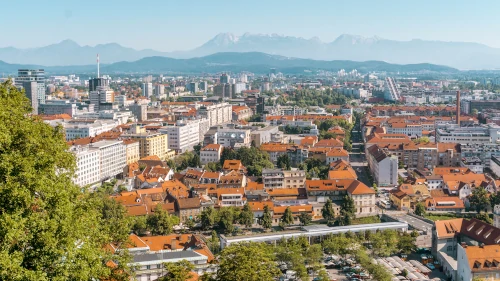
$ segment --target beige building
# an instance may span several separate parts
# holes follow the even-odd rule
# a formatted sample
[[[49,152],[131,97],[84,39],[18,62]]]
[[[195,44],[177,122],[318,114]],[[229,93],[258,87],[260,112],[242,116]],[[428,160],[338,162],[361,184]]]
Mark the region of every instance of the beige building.
[[[168,135],[165,134],[148,132],[145,129],[138,126],[134,126],[130,128],[129,133],[121,135],[124,137],[135,140],[139,142],[139,154],[140,158],[156,155],[162,160],[166,160],[169,159],[175,155],[175,151],[168,149]]]
[[[126,163],[129,164],[136,162],[140,159],[140,144],[138,141],[130,139],[126,139],[128,140],[123,140],[123,142],[126,146]]]
[[[306,178],[305,171],[296,169],[294,170],[272,169],[262,169],[262,177],[264,185],[264,189],[287,188],[300,188],[304,187],[305,182]]]

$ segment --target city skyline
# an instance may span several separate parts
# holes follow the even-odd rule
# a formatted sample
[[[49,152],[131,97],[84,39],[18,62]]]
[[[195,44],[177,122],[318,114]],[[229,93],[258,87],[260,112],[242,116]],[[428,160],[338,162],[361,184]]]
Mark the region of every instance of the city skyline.
[[[140,6],[125,5],[121,2],[115,1],[97,2],[92,0],[83,5],[56,0],[49,7],[41,2],[16,1],[8,4],[13,11],[23,9],[24,17],[21,22],[14,13],[6,13],[0,21],[4,26],[9,26],[9,22],[17,23],[4,31],[4,35],[7,39],[0,43],[0,47],[33,48],[54,44],[67,39],[71,39],[81,45],[94,46],[98,44],[115,43],[135,49],[152,49],[160,51],[189,50],[198,47],[218,34],[226,32],[241,35],[247,32],[251,33],[274,34],[306,38],[318,37],[322,42],[331,42],[342,34],[350,34],[368,37],[376,36],[392,40],[405,41],[415,39],[478,43],[500,48],[500,39],[490,36],[500,25],[495,16],[495,12],[500,6],[498,1],[484,1],[482,5],[473,4],[469,1],[420,1],[416,2],[386,1],[382,4],[371,1],[359,1],[352,3],[325,1],[304,2],[300,1],[274,2],[254,1],[251,6],[248,2],[220,1],[215,5],[201,1],[149,1]],[[34,26],[48,32],[31,32]],[[31,36],[18,36],[29,31]],[[24,9],[29,4],[32,9]]]

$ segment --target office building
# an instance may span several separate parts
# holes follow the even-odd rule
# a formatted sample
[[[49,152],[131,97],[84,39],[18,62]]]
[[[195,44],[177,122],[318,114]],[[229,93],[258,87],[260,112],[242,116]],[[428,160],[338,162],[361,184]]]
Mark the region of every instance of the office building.
[[[72,117],[76,115],[77,109],[77,107],[75,103],[71,103],[70,101],[66,100],[47,100],[45,104],[40,104],[39,107],[39,114],[52,115],[67,114]]]
[[[208,90],[208,85],[207,81],[203,81],[199,83],[199,91],[206,93]]]
[[[114,91],[107,87],[99,87],[94,91],[90,92],[89,95],[90,104],[94,105],[94,109],[97,113],[97,111],[105,109],[106,105],[105,104],[113,103],[114,101]]]
[[[282,138],[283,134],[279,131],[279,127],[277,126],[268,126],[251,132],[251,141],[256,147],[260,147],[263,143],[276,142],[280,139]]]
[[[36,86],[37,100],[38,98],[37,104],[41,104],[45,103],[46,98],[45,91],[46,93],[45,84],[45,74],[43,69],[18,69],[18,76],[15,80],[16,86],[23,86],[23,82],[37,82]]]
[[[199,136],[199,120],[192,120],[186,121],[182,120],[178,120],[175,125],[160,129],[159,131],[168,135],[168,141],[169,149],[175,150],[179,154],[193,149],[194,146],[198,145],[200,141]]]
[[[32,109],[32,113],[34,114],[38,114],[39,104],[40,101],[38,97],[38,83],[34,81],[26,81],[21,84],[24,89],[26,97],[30,100],[30,102]]]
[[[129,108],[134,116],[136,117],[139,122],[146,121],[147,119],[147,105],[145,104],[139,104],[135,103],[131,105],[130,104]]]
[[[458,143],[474,144],[491,143],[496,143],[500,138],[499,131],[500,133],[500,126],[494,124],[490,124],[482,126],[466,127],[461,127],[456,124],[448,124],[444,125],[437,126],[436,131],[436,142],[449,143],[449,142]]]
[[[165,86],[162,84],[159,84],[155,85],[155,95],[157,96],[161,96],[165,94]]]
[[[75,176],[73,180],[75,184],[83,187],[84,186],[99,182],[100,180],[100,151],[96,149],[89,148],[89,146],[74,146],[70,148],[71,152],[75,154],[76,162],[76,167]]]
[[[233,85],[228,83],[224,83],[226,84],[220,84],[215,86],[214,89],[214,96],[217,96],[223,98],[232,98],[233,94]]]
[[[197,93],[199,91],[199,87],[198,82],[190,82],[188,85],[188,90],[193,93]]]
[[[500,109],[500,100],[471,100],[467,101],[462,101],[461,110],[463,112],[467,114],[472,114],[476,109],[477,111],[478,112],[485,112],[486,110],[493,109]]]
[[[115,177],[123,172],[123,169],[126,165],[126,147],[122,141],[112,140],[105,140],[93,143],[88,146],[92,149],[96,149],[99,151],[100,163],[100,182]]]
[[[142,86],[142,92],[143,96],[147,97],[148,98],[152,96],[153,94],[153,88],[152,83],[143,83]]]
[[[120,123],[113,120],[97,120],[91,123],[90,123],[85,120],[80,121],[76,120],[71,121],[62,123],[65,130],[66,139],[67,141],[79,138],[91,137],[95,137],[95,136],[104,132],[109,131],[116,127]]]
[[[242,91],[246,90],[246,85],[247,84],[239,82],[241,83],[235,83],[232,85],[233,89],[232,88],[233,92],[233,97],[236,94],[241,94],[242,92]]]
[[[224,84],[229,83],[230,77],[229,75],[224,73],[224,74],[221,75],[220,80],[220,84]]]
[[[96,91],[98,87],[109,87],[109,80],[104,78],[92,78],[88,80],[89,84],[89,92]]]

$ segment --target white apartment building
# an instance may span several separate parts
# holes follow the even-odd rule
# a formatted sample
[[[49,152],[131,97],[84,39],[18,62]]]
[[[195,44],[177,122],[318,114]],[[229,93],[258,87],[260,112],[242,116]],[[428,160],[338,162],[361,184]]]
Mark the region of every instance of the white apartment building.
[[[220,144],[225,147],[235,147],[235,145],[239,143],[240,144],[249,145],[251,141],[250,138],[251,130],[247,129],[219,129],[217,132],[217,143]]]
[[[89,148],[98,150],[100,157],[100,179],[101,181],[113,178],[122,173],[123,169],[126,165],[126,147],[122,141],[110,140],[104,140],[102,141],[96,142],[89,145]]]
[[[163,134],[167,134],[168,140],[169,149],[175,150],[178,153],[183,153],[190,150],[200,142],[199,133],[200,128],[198,120],[189,120],[191,121],[178,120],[175,126],[171,126],[158,130]]]
[[[236,193],[225,193],[220,195],[219,206],[224,207],[242,207],[246,204],[246,200],[243,195],[243,194],[234,192]]]
[[[304,187],[306,176],[305,171],[296,169],[289,170],[277,169],[262,169],[262,178],[264,185],[264,189],[287,188],[300,188]]]
[[[119,105],[117,106],[124,108],[122,107],[127,107],[133,104],[134,102],[134,100],[132,99],[128,100],[126,95],[119,95],[115,97],[115,102]]]
[[[232,105],[228,103],[223,102],[223,103],[214,104],[214,105],[201,106],[198,111],[198,114],[203,118],[207,118],[209,121],[209,127],[213,126],[228,123],[232,121]]]
[[[101,111],[91,112],[84,112],[78,113],[74,116],[75,120],[82,119],[91,119],[108,120],[112,120],[118,122],[118,124],[126,124],[130,118],[131,119],[133,120],[135,118],[132,113],[131,111],[108,110],[99,110]]]
[[[116,127],[116,126],[120,124],[116,121],[110,120],[97,120],[91,123],[82,120],[81,122],[77,120],[72,120],[68,122],[62,122],[63,128],[64,126],[67,141],[72,140],[78,138],[93,137],[104,132],[109,131]]]
[[[478,157],[482,162],[485,168],[490,168],[491,164],[490,159],[494,157],[500,158],[500,144],[494,143],[487,143],[475,144],[463,143],[460,145],[461,153],[461,157]]]
[[[387,131],[387,134],[403,134],[416,138],[422,137],[423,128],[421,124],[396,123],[390,123],[392,124],[387,124],[385,127]]]
[[[70,151],[74,153],[76,158],[76,168],[74,180],[73,180],[75,184],[83,187],[84,186],[99,182],[100,180],[100,152],[96,149],[92,149],[87,146],[74,146],[70,148]]]
[[[500,205],[495,205],[494,208],[493,214],[494,216],[493,221],[493,225],[498,228],[500,228]]]
[[[220,160],[223,149],[223,146],[219,144],[209,144],[201,149],[200,152],[200,160],[201,164],[205,165],[205,164],[213,162],[219,162]]]
[[[398,172],[397,174],[398,166],[398,160],[397,156],[390,155],[378,147],[378,145],[373,145],[368,148],[367,159],[371,172],[374,178],[375,183],[380,187],[391,186],[398,186]]]

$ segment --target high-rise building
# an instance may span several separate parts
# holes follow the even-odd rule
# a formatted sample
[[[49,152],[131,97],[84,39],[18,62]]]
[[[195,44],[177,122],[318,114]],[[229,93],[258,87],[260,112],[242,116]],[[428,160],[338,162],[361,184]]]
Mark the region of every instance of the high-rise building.
[[[249,82],[248,81],[247,75],[245,74],[241,74],[240,77],[240,82],[245,83]]]
[[[199,132],[200,128],[199,124],[199,120],[189,120],[191,121],[178,120],[175,126],[169,126],[164,129],[158,130],[162,133],[166,133],[168,137],[168,144],[169,148],[174,150],[178,153],[183,153],[188,150],[192,150],[195,145],[199,144]]]
[[[38,83],[34,81],[24,81],[22,84],[23,89],[24,87],[25,94],[30,100],[31,101],[32,113],[34,114],[38,114],[39,99],[38,98]]]
[[[153,88],[152,83],[143,83],[142,86],[143,96],[147,97],[147,98],[151,97],[153,92]]]
[[[195,93],[199,91],[199,87],[198,82],[190,82],[188,87],[190,92]]]
[[[208,83],[205,81],[203,81],[199,83],[199,90],[205,93],[207,92],[208,88]]]
[[[46,98],[45,95],[45,76],[44,69],[18,69],[18,76],[15,80],[16,86],[23,86],[23,82],[37,82],[37,98],[38,100],[37,104],[45,103]]]
[[[108,103],[112,103],[114,100],[114,91],[113,91],[107,87],[97,87],[97,89],[96,90],[89,93],[89,97],[90,103],[94,105],[94,109],[96,112],[100,110],[101,110],[102,104]]]
[[[164,85],[162,84],[157,84],[155,87],[155,94],[156,96],[160,96],[164,95],[165,89]]]
[[[97,89],[97,87],[108,87],[109,85],[109,80],[104,78],[91,78],[93,79],[89,79],[89,92],[96,91]]]
[[[145,104],[140,104],[134,103],[136,104],[132,104],[129,108],[132,112],[132,113],[137,119],[140,122],[147,120],[147,105]]]
[[[220,80],[220,84],[222,84],[229,83],[230,77],[229,75],[224,73],[224,74],[221,75]]]
[[[233,85],[228,83],[224,83],[226,84],[220,84],[215,86],[214,89],[214,96],[218,96],[222,98],[232,98],[233,92]]]

